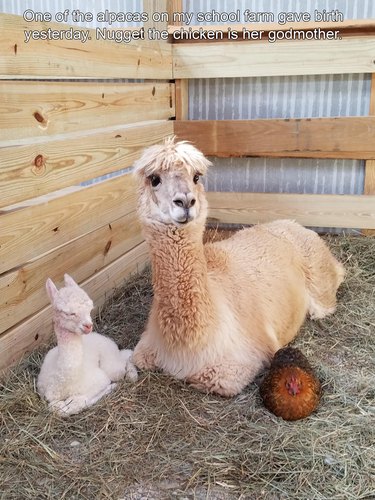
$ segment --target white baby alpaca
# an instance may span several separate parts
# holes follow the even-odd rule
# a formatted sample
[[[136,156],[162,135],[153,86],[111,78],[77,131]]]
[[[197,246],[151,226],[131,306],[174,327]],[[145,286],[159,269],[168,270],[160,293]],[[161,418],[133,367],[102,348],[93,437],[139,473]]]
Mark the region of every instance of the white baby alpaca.
[[[86,407],[91,406],[116,387],[115,381],[122,379],[125,375],[132,381],[136,381],[138,377],[136,369],[131,360],[132,350],[126,350],[120,351],[114,341],[109,338],[92,331],[92,325],[91,312],[93,308],[93,302],[86,293],[69,275],[65,274],[64,279],[65,286],[58,290],[49,277],[45,285],[53,308],[54,327],[58,345],[48,352],[43,362],[37,382],[38,392],[48,400],[50,409],[64,416],[78,413]]]

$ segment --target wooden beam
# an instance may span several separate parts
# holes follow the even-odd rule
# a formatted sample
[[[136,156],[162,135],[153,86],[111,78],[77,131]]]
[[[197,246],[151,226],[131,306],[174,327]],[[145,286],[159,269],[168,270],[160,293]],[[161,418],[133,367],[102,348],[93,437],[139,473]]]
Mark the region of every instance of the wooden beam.
[[[312,21],[308,22],[298,22],[282,24],[272,22],[264,23],[248,23],[238,24],[234,23],[229,25],[220,24],[214,25],[196,25],[190,24],[189,27],[194,31],[201,29],[213,31],[220,31],[227,37],[229,27],[232,32],[238,33],[239,40],[242,39],[243,30],[263,32],[262,38],[267,40],[267,34],[271,31],[288,31],[291,29],[295,31],[308,31],[320,28],[323,31],[334,31],[339,30],[342,37],[357,36],[369,36],[375,34],[375,21],[370,19],[358,19],[353,20],[346,20],[342,22],[327,22],[321,23]],[[168,27],[168,31],[171,36],[173,42],[179,41],[173,38],[173,34],[186,26],[171,22]]]
[[[276,219],[289,218],[293,219],[305,226],[334,227],[347,228],[375,228],[375,196],[357,195],[329,195],[258,193],[208,192],[207,194],[209,205],[209,222],[244,224],[252,224],[271,221]]]
[[[189,81],[186,79],[176,79],[175,82],[175,87],[176,95],[175,99],[176,107],[176,112],[175,114],[176,120],[187,120],[189,117]]]
[[[0,207],[26,200],[97,177],[131,166],[138,157],[143,148],[159,142],[165,137],[173,133],[173,121],[140,122],[139,124],[95,130],[45,138],[43,142],[30,139],[25,140],[3,141],[3,146],[8,143],[8,147],[0,149],[2,161],[0,165]],[[27,143],[27,145],[16,146],[15,142]]]
[[[43,343],[47,342],[50,338],[52,333],[52,314],[51,307],[47,306],[22,323],[9,330],[0,337],[0,373],[8,369]],[[93,300],[95,305],[96,311],[113,292],[115,288],[121,286],[130,274],[141,272],[149,262],[148,253],[148,249],[146,243],[142,243],[128,252],[82,283],[80,283]],[[126,332],[124,332],[124,344],[127,344]]]
[[[375,195],[375,160],[367,160],[365,163],[365,174],[364,193],[368,195]],[[373,73],[371,81],[370,102],[370,106],[369,113],[371,116],[375,116],[375,73]],[[375,235],[375,230],[368,230],[364,232],[367,236],[371,236]]]
[[[147,30],[154,28],[158,31],[167,31],[169,19],[168,0],[143,0],[143,11],[148,13],[149,20],[143,24],[146,31],[146,38],[148,34]],[[153,18],[154,14],[157,16],[160,16],[160,18]],[[165,13],[167,17],[164,16]]]
[[[338,118],[288,119],[236,120],[212,120],[174,121],[174,130],[179,139],[189,140],[195,144],[204,154],[221,157],[237,157],[246,156],[324,158],[375,159],[375,117],[342,117]]]
[[[52,251],[14,270],[0,276],[0,334],[42,308],[48,304],[48,299],[45,289],[45,283],[48,276],[56,282],[62,281],[65,272],[75,276],[76,280],[81,282],[93,275],[143,241],[141,230],[136,212],[132,212],[99,228]]]
[[[176,102],[175,116],[176,120],[185,120],[189,118],[189,81],[186,79],[176,79],[175,82],[175,104]],[[170,0],[168,3],[169,11],[169,15],[170,25],[177,24],[177,20],[174,20],[174,12],[181,13],[184,11],[183,2],[182,0]]]
[[[23,264],[70,241],[94,230],[135,210],[137,194],[136,189],[136,182],[131,174],[126,174],[83,188],[78,188],[71,193],[44,200],[36,200],[27,207],[0,212],[0,274]]]
[[[23,17],[9,14],[0,14],[0,30],[2,34],[0,41],[0,79],[91,78],[89,79],[107,78],[162,79],[172,79],[172,69],[171,45],[165,42],[145,39],[118,42],[110,40],[97,39],[98,29],[89,29],[52,22],[45,23],[39,22],[25,22]],[[60,39],[54,40],[31,39],[25,43],[25,32],[42,33],[48,36],[47,29],[56,33]],[[61,35],[65,33],[83,33],[89,37],[85,43],[79,40],[68,40]],[[130,33],[138,30],[116,30]],[[111,32],[112,28],[104,27]]]
[[[61,134],[112,126],[152,120],[167,120],[175,115],[174,102],[174,84],[157,82],[149,83],[121,83],[117,84],[98,82],[40,82],[0,81],[0,145],[9,140],[39,137],[50,137],[56,134]]]
[[[235,42],[195,43],[173,44],[173,78],[217,78],[302,75],[361,73],[373,72],[375,68],[375,37],[345,37],[341,40],[327,40],[279,41],[272,43],[265,41],[252,41],[239,44]]]

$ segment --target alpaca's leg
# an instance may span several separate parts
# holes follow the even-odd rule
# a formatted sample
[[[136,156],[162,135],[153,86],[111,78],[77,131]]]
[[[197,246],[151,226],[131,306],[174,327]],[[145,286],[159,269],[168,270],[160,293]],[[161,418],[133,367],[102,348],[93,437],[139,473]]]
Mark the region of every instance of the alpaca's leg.
[[[187,381],[189,383],[195,388],[203,392],[215,393],[225,397],[231,397],[241,392],[254,378],[260,370],[262,365],[252,367],[251,369],[247,366],[221,364],[208,367],[188,378]]]
[[[49,407],[51,410],[62,416],[67,416],[79,413],[79,412],[88,407],[94,404],[103,397],[111,392],[118,385],[115,383],[111,383],[103,389],[98,393],[94,395],[75,395],[65,400],[59,401],[54,401],[50,402]]]
[[[118,381],[124,378],[126,371],[126,363],[116,345],[117,351],[112,352],[110,356],[102,356],[100,359],[100,367],[105,373],[111,381]]]
[[[148,333],[146,330],[142,335],[139,341],[134,350],[132,358],[134,363],[139,369],[150,370],[156,370],[158,367],[156,361],[157,357],[155,352],[150,346],[148,340]]]
[[[138,380],[138,373],[136,368],[133,362],[133,351],[131,350],[125,349],[120,351],[120,356],[122,357],[123,363],[124,363],[126,372],[126,376],[130,381],[135,382]]]
[[[109,342],[107,338],[99,338],[101,343],[99,346],[100,347],[99,362],[100,367],[111,381],[118,381],[124,378],[126,371],[126,366],[127,362],[123,357],[120,352],[117,345],[113,342]]]

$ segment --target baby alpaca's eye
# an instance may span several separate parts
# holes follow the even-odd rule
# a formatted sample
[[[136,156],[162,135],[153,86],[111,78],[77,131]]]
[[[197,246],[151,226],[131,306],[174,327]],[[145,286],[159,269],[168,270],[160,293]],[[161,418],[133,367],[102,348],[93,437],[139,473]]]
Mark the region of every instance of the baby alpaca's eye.
[[[199,174],[195,174],[193,178],[193,182],[196,184],[198,183],[200,176]]]
[[[161,182],[160,176],[156,175],[150,175],[149,177],[151,184],[153,187],[157,187]]]

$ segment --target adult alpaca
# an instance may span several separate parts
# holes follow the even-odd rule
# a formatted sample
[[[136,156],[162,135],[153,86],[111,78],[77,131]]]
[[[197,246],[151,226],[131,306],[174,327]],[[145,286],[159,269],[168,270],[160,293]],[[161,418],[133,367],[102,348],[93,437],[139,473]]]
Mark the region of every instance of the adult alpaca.
[[[203,185],[198,181],[210,164],[200,151],[187,142],[176,142],[172,136],[162,144],[149,147],[135,165],[135,172],[139,182],[139,195],[138,210],[151,255],[154,297],[147,326],[134,351],[133,360],[140,369],[162,369],[177,378],[185,380],[200,390],[231,396],[237,394],[251,381],[277,350],[292,340],[296,335],[308,312],[314,318],[321,318],[335,311],[336,291],[344,276],[344,270],[317,234],[292,221],[277,221],[242,230],[227,240],[204,245],[202,240],[207,213],[207,205]]]

